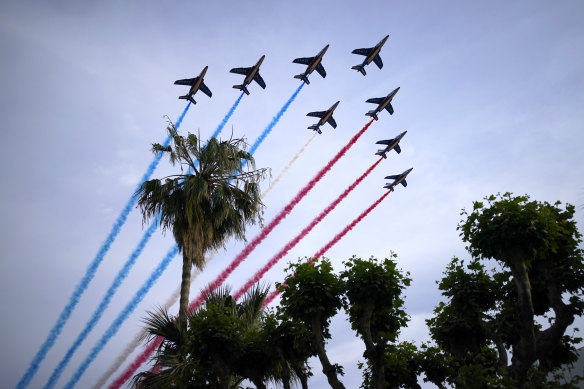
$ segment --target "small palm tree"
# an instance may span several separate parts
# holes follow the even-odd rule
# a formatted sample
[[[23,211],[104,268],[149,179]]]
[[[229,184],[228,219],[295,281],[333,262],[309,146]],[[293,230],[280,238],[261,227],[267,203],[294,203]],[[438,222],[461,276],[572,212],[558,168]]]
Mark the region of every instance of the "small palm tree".
[[[183,259],[179,319],[179,323],[186,331],[191,267],[194,265],[202,269],[205,263],[205,254],[208,250],[219,248],[227,238],[234,236],[238,239],[244,239],[246,226],[260,220],[263,207],[260,197],[259,181],[265,177],[267,169],[255,169],[254,157],[246,151],[247,145],[243,139],[232,139],[223,142],[213,138],[203,147],[198,137],[191,133],[185,137],[179,136],[171,122],[168,128],[174,144],[165,147],[154,143],[152,149],[154,153],[163,152],[168,153],[172,164],[181,166],[181,174],[168,176],[163,179],[155,179],[144,182],[136,193],[144,222],[154,217],[164,230],[171,229]]]
[[[211,380],[216,376],[216,372],[209,371],[208,363],[202,363],[197,358],[198,352],[193,353],[189,349],[196,340],[189,336],[189,331],[185,331],[179,323],[164,310],[160,309],[150,313],[144,321],[146,325],[146,335],[149,341],[161,335],[163,340],[154,357],[155,365],[161,370],[143,372],[136,375],[132,381],[132,386],[141,389],[158,389],[184,387],[194,388],[203,387],[207,388],[220,387],[220,382]],[[205,305],[189,315],[189,321],[206,314],[208,308],[225,310],[242,325],[242,331],[252,331],[260,328],[264,313],[262,305],[269,291],[268,286],[256,284],[244,295],[238,304],[232,297],[230,287],[219,287],[205,295]],[[232,373],[228,377],[227,388],[232,389],[238,389],[244,378]]]

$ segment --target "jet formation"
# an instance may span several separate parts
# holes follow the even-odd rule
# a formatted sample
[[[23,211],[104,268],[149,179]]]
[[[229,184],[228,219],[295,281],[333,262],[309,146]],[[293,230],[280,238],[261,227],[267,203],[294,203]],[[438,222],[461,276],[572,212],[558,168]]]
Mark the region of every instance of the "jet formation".
[[[209,89],[204,83],[204,77],[209,66],[205,66],[199,76],[194,78],[188,79],[184,79],[178,80],[173,83],[176,85],[186,85],[191,86],[187,94],[178,98],[180,99],[184,99],[189,101],[194,104],[197,104],[193,97],[196,92],[200,90],[211,98],[212,93]]]
[[[338,101],[332,105],[329,109],[325,111],[321,111],[311,112],[306,115],[308,116],[315,117],[319,117],[320,119],[317,124],[312,125],[307,128],[318,132],[319,134],[323,134],[319,127],[327,123],[328,123],[334,128],[338,127],[332,115],[334,111],[340,102]]]
[[[386,35],[378,44],[371,48],[362,48],[353,50],[351,53],[366,56],[362,64],[353,66],[352,69],[356,70],[360,72],[365,76],[366,72],[364,67],[369,64],[373,61],[378,67],[380,70],[383,66],[383,63],[379,54],[382,47],[388,39],[389,35]]]
[[[294,76],[294,78],[299,79],[305,82],[306,84],[310,84],[308,77],[315,69],[324,79],[326,76],[326,72],[322,64],[322,59],[330,44],[328,44],[314,57],[297,58],[293,60],[293,63],[303,64],[308,66],[305,72]]]
[[[392,149],[396,151],[397,154],[401,153],[401,149],[399,145],[399,143],[403,137],[404,137],[407,132],[408,131],[404,131],[395,138],[394,139],[382,140],[381,140],[375,143],[378,144],[386,145],[387,146],[383,149],[378,150],[375,154],[375,155],[379,155],[383,157],[385,160],[387,157],[387,153],[392,150]]]
[[[265,57],[265,55],[263,55],[254,66],[247,68],[234,68],[229,71],[232,73],[240,74],[245,76],[243,83],[240,85],[234,85],[233,88],[241,90],[249,96],[250,93],[247,87],[252,81],[256,81],[262,89],[266,89],[266,85],[259,73],[259,68]]]
[[[364,115],[372,117],[376,120],[378,120],[378,114],[385,109],[392,115],[394,112],[391,102],[394,97],[397,93],[401,87],[398,87],[387,95],[386,97],[376,98],[372,98],[365,101],[369,103],[379,104],[375,109],[368,112]]]

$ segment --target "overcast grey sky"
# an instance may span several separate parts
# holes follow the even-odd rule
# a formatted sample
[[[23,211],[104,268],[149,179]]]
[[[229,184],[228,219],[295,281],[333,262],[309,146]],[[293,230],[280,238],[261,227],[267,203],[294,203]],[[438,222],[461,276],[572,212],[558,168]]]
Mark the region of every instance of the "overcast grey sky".
[[[208,64],[205,80],[214,97],[198,94],[180,129],[210,136],[240,93],[231,87],[243,78],[228,71],[235,67],[249,67],[266,54],[260,72],[268,88],[252,84],[221,136],[244,136],[252,143],[300,83],[292,77],[306,68],[292,62],[293,58],[312,56],[330,43],[323,61],[328,76],[323,80],[316,72],[255,156],[258,167],[271,167],[274,178],[313,133],[305,128],[315,122],[305,113],[327,109],[338,100],[335,131],[327,124],[278,186],[265,199],[265,218],[268,222],[315,173],[367,122],[368,98],[384,96],[398,86],[402,87],[394,100],[395,115],[384,112],[352,149],[227,281],[236,289],[375,161],[376,142],[407,130],[400,155],[393,153],[265,278],[270,282],[281,281],[287,261],[313,254],[381,194],[385,176],[414,167],[406,188],[400,187],[327,254],[339,270],[350,255],[385,257],[396,251],[400,268],[411,273],[413,283],[406,291],[407,310],[412,319],[401,339],[420,342],[428,338],[424,321],[441,298],[435,284],[452,255],[467,256],[456,231],[460,210],[488,194],[508,191],[542,200],[583,204],[584,86],[584,4],[580,1],[420,1],[301,1],[287,2],[153,2],[1,1],[0,6],[0,90],[2,187],[1,191],[0,294],[3,386],[14,387],[39,348],[151,160],[150,144],[165,139],[165,114],[175,120],[186,106],[176,98],[188,88],[172,85],[176,79],[194,77]],[[30,387],[41,387],[86,322],[143,232],[139,211],[133,212],[56,344],[46,358]],[[92,334],[76,354],[57,386],[62,386],[172,244],[172,236],[156,233]],[[180,263],[176,260],[85,374],[77,387],[90,387],[139,328],[146,311],[163,302],[180,282]],[[357,387],[362,377],[356,367],[363,348],[341,316],[333,322],[332,361],[344,365],[346,387]],[[350,53],[354,48],[371,47],[387,34],[391,35],[382,50],[383,70],[369,64],[366,78],[350,68],[364,58]],[[215,277],[244,245],[231,241],[194,283],[192,294]],[[319,362],[314,362],[313,386],[324,384]],[[153,176],[160,177],[173,171],[164,159]],[[253,226],[247,236],[252,239],[259,230]],[[584,220],[581,207],[576,215],[580,225]]]

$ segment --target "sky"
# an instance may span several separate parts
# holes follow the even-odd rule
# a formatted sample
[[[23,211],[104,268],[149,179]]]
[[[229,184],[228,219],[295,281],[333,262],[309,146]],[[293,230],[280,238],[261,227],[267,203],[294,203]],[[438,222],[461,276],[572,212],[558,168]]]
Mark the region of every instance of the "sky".
[[[242,76],[228,72],[231,68],[252,66],[263,55],[267,55],[259,71],[267,85],[265,91],[253,82],[220,137],[244,137],[252,144],[301,83],[292,77],[306,70],[292,59],[315,56],[326,44],[331,44],[323,60],[326,79],[315,73],[255,154],[257,167],[270,167],[273,180],[314,133],[306,128],[316,121],[306,113],[325,110],[340,99],[334,115],[338,128],[327,125],[265,199],[264,221],[270,221],[369,119],[363,114],[374,107],[365,100],[384,96],[399,86],[391,116],[385,110],[351,149],[227,281],[235,290],[373,163],[378,140],[387,139],[407,130],[399,155],[394,152],[274,268],[264,277],[269,284],[283,280],[286,263],[313,254],[383,193],[384,177],[412,168],[407,188],[401,186],[326,254],[338,271],[350,256],[385,258],[396,252],[399,269],[409,273],[413,283],[405,290],[407,311],[411,319],[400,339],[420,343],[429,339],[425,322],[441,298],[436,282],[453,256],[469,258],[456,229],[462,209],[492,193],[529,194],[534,200],[577,204],[576,218],[582,232],[584,195],[584,53],[583,3],[579,1],[417,1],[173,2],[75,1],[0,1],[0,93],[2,188],[0,192],[0,309],[2,313],[0,374],[8,388],[16,386],[152,159],[151,144],[165,140],[166,117],[176,121],[186,103],[177,99],[188,87],[172,85],[175,80],[197,76],[205,66],[210,66],[204,81],[214,94],[210,99],[199,91],[179,130],[209,137],[240,94],[231,86],[242,82]],[[145,230],[139,211],[134,210],[29,387],[42,387],[95,308]],[[91,348],[173,244],[172,234],[156,232],[93,332],[77,352],[57,386],[63,386]],[[82,377],[77,387],[90,387],[141,327],[146,313],[164,302],[180,283],[181,262],[176,258],[124,325]],[[363,346],[341,313],[331,323],[330,360],[345,367],[345,386],[358,387],[362,377],[355,364],[362,359]],[[245,245],[230,240],[193,283],[191,297],[213,279]],[[370,64],[365,77],[350,68],[365,58],[351,53],[353,49],[371,47],[390,34],[381,54],[383,69]],[[319,387],[327,383],[315,359],[310,386]],[[163,158],[153,177],[163,177],[177,171]],[[251,240],[259,231],[258,225],[249,227],[247,237]]]

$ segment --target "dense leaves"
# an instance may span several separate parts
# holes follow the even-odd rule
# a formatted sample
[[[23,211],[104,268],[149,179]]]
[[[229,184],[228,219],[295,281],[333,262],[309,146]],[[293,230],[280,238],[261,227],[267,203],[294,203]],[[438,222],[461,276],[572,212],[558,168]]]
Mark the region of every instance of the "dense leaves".
[[[460,387],[490,386],[532,388],[554,386],[554,382],[548,382],[549,372],[575,360],[575,345],[581,339],[565,334],[567,328],[584,309],[584,277],[583,252],[579,247],[582,238],[575,225],[574,206],[532,201],[526,196],[513,196],[508,193],[485,198],[485,202],[475,202],[471,212],[463,211],[464,218],[458,227],[472,259],[467,262],[453,258],[438,286],[447,300],[436,307],[434,317],[428,321],[433,340],[452,358],[447,381]]]

